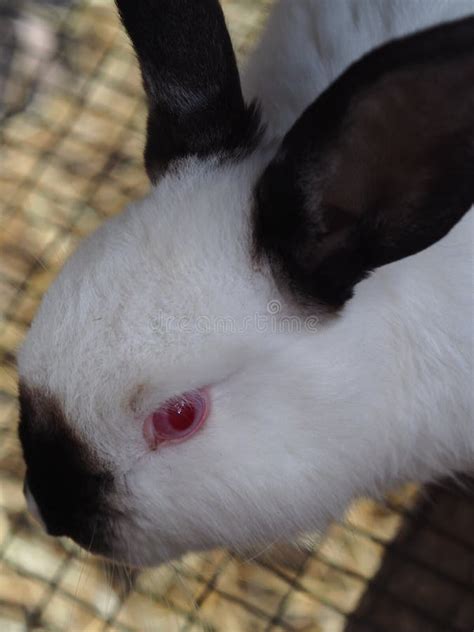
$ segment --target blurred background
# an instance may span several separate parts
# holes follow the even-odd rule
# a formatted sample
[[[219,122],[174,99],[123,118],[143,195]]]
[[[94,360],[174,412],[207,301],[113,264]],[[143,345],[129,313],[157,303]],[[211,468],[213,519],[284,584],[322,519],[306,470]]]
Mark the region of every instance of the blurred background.
[[[474,629],[474,503],[469,480],[455,487],[444,485],[420,492],[414,483],[392,494],[381,504],[363,498],[351,507],[344,523],[333,525],[325,535],[308,539],[304,544],[269,549],[250,559],[240,559],[225,551],[186,556],[182,561],[142,573],[91,558],[68,541],[49,538],[26,516],[22,490],[23,465],[16,435],[17,416],[15,354],[42,295],[78,241],[149,188],[142,165],[145,111],[139,73],[128,41],[120,28],[112,0],[0,0],[0,630],[7,632],[28,630],[144,632],[148,631],[299,632],[467,632]],[[249,53],[273,0],[223,0],[223,6],[240,62]]]

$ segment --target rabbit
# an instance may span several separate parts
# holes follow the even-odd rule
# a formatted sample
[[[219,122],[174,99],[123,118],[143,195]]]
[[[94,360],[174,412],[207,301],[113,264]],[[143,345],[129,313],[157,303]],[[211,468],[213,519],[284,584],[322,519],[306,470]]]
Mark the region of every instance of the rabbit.
[[[118,10],[138,57],[148,104],[147,137],[143,160],[152,185],[148,194],[105,223],[79,246],[45,295],[18,355],[20,418],[19,433],[26,465],[25,494],[30,510],[52,536],[67,536],[96,554],[139,567],[156,565],[184,554],[223,546],[239,551],[325,529],[357,495],[379,496],[404,480],[428,481],[471,469],[474,463],[473,376],[474,26],[473,1],[283,0],[277,4],[241,78],[218,0],[117,0]]]

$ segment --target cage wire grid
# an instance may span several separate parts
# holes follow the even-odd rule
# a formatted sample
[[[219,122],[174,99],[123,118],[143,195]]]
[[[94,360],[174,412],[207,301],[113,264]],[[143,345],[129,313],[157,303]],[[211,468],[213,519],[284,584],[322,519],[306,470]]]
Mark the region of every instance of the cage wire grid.
[[[418,488],[411,484],[392,494],[381,504],[363,498],[351,507],[344,522],[332,525],[324,536],[297,547],[281,544],[245,560],[225,551],[189,555],[174,564],[140,572],[92,558],[64,539],[50,539],[27,517],[22,494],[23,465],[16,433],[17,417],[15,355],[40,299],[61,266],[83,237],[148,189],[142,162],[145,110],[139,74],[131,48],[120,26],[111,0],[17,3],[0,0],[2,71],[0,197],[1,201],[0,324],[0,629],[13,632],[22,630],[138,632],[150,630],[193,632],[200,630],[232,632],[318,632],[465,632],[474,628],[474,504],[467,488],[440,487],[431,493],[437,502],[420,501]],[[244,58],[256,37],[273,0],[224,0],[223,6],[239,60]]]

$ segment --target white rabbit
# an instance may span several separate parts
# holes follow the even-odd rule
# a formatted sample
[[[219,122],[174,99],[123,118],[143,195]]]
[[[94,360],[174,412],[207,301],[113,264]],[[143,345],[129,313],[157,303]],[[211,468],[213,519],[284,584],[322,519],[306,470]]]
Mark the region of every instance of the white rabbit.
[[[29,504],[51,534],[66,534],[93,551],[137,565],[155,564],[186,552],[224,545],[237,550],[323,528],[359,493],[376,495],[406,478],[426,481],[474,466],[473,374],[474,2],[421,0],[287,0],[278,4],[245,74],[244,94],[260,103],[263,111],[244,103],[231,44],[217,0],[118,0],[119,9],[140,61],[150,111],[145,161],[153,185],[150,193],[85,240],[47,292],[18,356],[21,414],[20,433],[27,469],[25,489]],[[439,22],[443,25],[380,47],[334,79],[358,57],[384,42]]]

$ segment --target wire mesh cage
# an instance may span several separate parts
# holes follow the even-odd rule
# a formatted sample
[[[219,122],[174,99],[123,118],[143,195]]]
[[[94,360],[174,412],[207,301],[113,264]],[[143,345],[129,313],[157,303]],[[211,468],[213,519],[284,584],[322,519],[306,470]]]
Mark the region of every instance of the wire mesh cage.
[[[436,502],[419,501],[418,487],[409,484],[380,504],[364,498],[351,507],[344,523],[332,525],[325,535],[296,546],[281,544],[245,560],[225,551],[188,555],[179,562],[140,572],[89,557],[69,541],[49,538],[27,518],[22,492],[23,464],[16,434],[17,419],[15,354],[41,297],[60,267],[82,238],[148,188],[142,164],[145,110],[138,69],[128,40],[120,27],[112,0],[18,2],[7,0],[0,2],[0,98],[2,166],[1,170],[0,349],[0,626],[2,630],[167,631],[324,631],[402,631],[465,632],[474,628],[474,510],[468,484],[454,491],[442,486],[431,494]],[[223,6],[240,61],[256,39],[272,0],[225,0]]]

